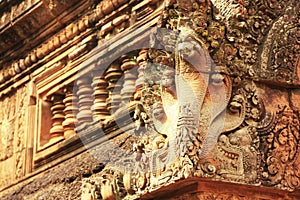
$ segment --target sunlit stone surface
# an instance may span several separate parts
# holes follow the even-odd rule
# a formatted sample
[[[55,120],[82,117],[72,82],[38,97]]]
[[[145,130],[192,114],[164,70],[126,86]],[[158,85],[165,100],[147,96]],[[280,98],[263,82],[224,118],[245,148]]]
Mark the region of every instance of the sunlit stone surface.
[[[71,0],[60,1],[56,0],[0,0],[0,199],[80,199],[84,200],[151,199],[300,199],[300,105],[300,72],[300,4],[298,0],[143,0],[91,0],[87,1]]]

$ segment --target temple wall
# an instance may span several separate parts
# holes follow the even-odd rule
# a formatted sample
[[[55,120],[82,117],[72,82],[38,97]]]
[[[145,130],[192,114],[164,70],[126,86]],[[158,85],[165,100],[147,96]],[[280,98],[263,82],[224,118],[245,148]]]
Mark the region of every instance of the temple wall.
[[[300,3],[296,0],[265,0],[243,1],[199,0],[186,1],[182,0],[133,0],[91,0],[85,1],[29,0],[19,1],[11,0],[0,3],[0,199],[80,199],[84,200],[145,199],[299,199],[300,177],[300,134],[300,72]]]

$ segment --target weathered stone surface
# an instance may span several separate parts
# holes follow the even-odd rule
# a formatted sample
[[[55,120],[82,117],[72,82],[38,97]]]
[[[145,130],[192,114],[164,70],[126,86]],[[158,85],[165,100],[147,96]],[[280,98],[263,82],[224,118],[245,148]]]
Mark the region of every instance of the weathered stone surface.
[[[112,151],[111,144],[113,143],[116,148],[124,148],[127,152],[131,146],[125,146],[127,145],[123,142],[127,140],[130,141],[130,134],[124,134],[110,141],[108,141],[77,156],[68,160],[61,164],[38,174],[36,178],[30,178],[22,182],[20,186],[17,185],[7,191],[9,192],[2,193],[1,199],[69,199],[67,198],[76,199],[81,199],[81,189],[82,179],[89,177],[102,171],[107,161],[107,158],[112,157],[114,161],[118,161],[119,152]]]
[[[44,1],[0,2],[0,8],[8,7],[0,15],[0,34],[4,39],[0,44],[0,66],[0,133],[1,199],[81,199],[85,200],[106,199],[249,199],[299,199],[300,183],[300,135],[299,49],[300,7],[298,0],[225,1],[215,0],[134,1],[120,0],[88,1]]]

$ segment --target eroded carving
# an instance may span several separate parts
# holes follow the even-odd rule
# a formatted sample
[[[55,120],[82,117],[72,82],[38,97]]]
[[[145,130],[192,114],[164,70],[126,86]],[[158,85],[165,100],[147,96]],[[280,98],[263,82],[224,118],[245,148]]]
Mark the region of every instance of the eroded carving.
[[[24,86],[20,87],[17,91],[14,91],[2,100],[0,104],[2,109],[0,109],[0,145],[1,143],[0,152],[0,160],[1,176],[0,187],[5,186],[15,180],[20,178],[24,176],[25,158],[25,144],[26,138],[25,134],[26,126],[26,106],[28,102],[27,95],[26,96],[28,87],[25,83]]]
[[[84,200],[90,200],[105,199],[109,200],[116,199],[123,199],[126,195],[125,189],[123,183],[123,174],[116,170],[109,169],[105,169],[96,177],[94,177],[89,179],[85,179],[83,180],[82,189],[82,194],[81,199]]]
[[[1,144],[0,151],[1,153],[0,160],[3,161],[9,158],[13,155],[13,146],[14,148],[13,142],[15,135],[15,126],[14,128],[15,123],[14,116],[15,118],[16,104],[16,96],[14,95],[9,95],[9,96],[3,99],[1,107],[3,108],[1,113],[1,121],[0,119],[1,126],[1,130],[0,128],[1,134]]]
[[[96,199],[122,198],[127,194],[143,194],[184,178],[195,176],[208,177],[218,180],[275,187],[291,190],[299,189],[299,136],[299,112],[295,108],[281,107],[276,114],[266,110],[259,87],[265,80],[274,82],[281,86],[297,87],[299,59],[299,6],[296,0],[288,1],[284,0],[240,1],[236,2],[222,1],[168,1],[160,25],[172,31],[171,35],[155,36],[153,41],[166,48],[159,49],[145,49],[140,51],[138,56],[126,55],[111,66],[103,77],[96,77],[92,79],[80,79],[78,83],[79,113],[73,113],[75,105],[70,102],[75,99],[76,93],[67,92],[52,101],[53,126],[50,132],[53,137],[67,135],[68,130],[74,134],[76,115],[80,121],[87,124],[97,120],[104,121],[108,115],[107,108],[112,113],[118,110],[121,102],[129,102],[136,108],[132,119],[136,126],[132,134],[138,138],[133,145],[135,164],[130,171],[124,174],[108,168],[91,185],[87,186],[87,198]],[[99,3],[93,11],[40,45],[33,51],[11,64],[5,65],[0,77],[0,83],[12,83],[17,75],[27,70],[39,61],[43,62],[54,56],[53,52],[63,45],[87,34],[87,28],[96,24],[99,29],[98,39],[104,39],[127,28],[129,24],[140,20],[155,10],[157,1],[149,1],[142,3],[131,2],[133,14],[129,15],[127,11],[114,18],[113,10],[128,1],[106,1]],[[19,114],[12,114],[16,107],[9,107],[10,102],[24,108],[26,88],[15,99],[9,95],[5,96],[0,115],[1,133],[0,161],[5,161],[12,157],[12,144],[17,142],[16,153],[16,178],[23,176],[23,140],[25,115],[23,111]],[[95,35],[85,39],[75,47],[74,51],[65,56],[66,65],[76,60],[94,46],[97,39]],[[27,23],[17,28],[20,35],[38,25]],[[27,6],[25,1],[15,8],[15,12],[11,17],[17,16]],[[11,44],[17,37],[14,33],[3,38],[5,43]],[[128,71],[139,65],[138,77]],[[4,14],[1,21],[7,23],[8,15]],[[52,9],[56,7],[51,0],[48,6]],[[226,198],[233,197],[227,194],[219,196]],[[220,198],[217,194],[209,195],[213,198]],[[110,94],[105,90],[107,81]],[[124,82],[120,80],[124,71]],[[123,116],[120,111],[117,116]]]

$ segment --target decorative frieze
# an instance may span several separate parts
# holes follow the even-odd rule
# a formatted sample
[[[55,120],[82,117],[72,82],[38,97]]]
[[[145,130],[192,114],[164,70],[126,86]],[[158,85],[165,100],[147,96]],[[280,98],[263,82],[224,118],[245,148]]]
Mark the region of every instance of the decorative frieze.
[[[48,162],[56,160],[59,156],[67,154],[74,146],[79,145],[76,125],[87,124],[97,120],[104,121],[110,114],[108,110],[112,113],[122,106],[122,95],[124,95],[123,101],[132,101],[136,88],[135,81],[137,77],[135,68],[134,73],[130,73],[131,69],[137,67],[136,59],[129,54],[130,60],[119,60],[116,67],[111,67],[112,71],[108,71],[104,76],[96,77],[92,80],[87,74],[75,81],[76,68],[83,61],[84,55],[92,50],[100,39],[104,42],[113,35],[117,34],[134,25],[130,23],[132,6],[145,3],[133,1],[128,4],[129,0],[107,1],[91,1],[80,3],[73,1],[59,2],[54,0],[36,2],[28,7],[33,13],[25,13],[10,25],[11,34],[4,33],[0,48],[6,52],[2,53],[0,79],[1,98],[6,98],[28,80],[35,86],[28,99],[27,95],[18,94],[19,103],[17,108],[22,107],[17,119],[11,118],[0,121],[2,142],[9,141],[0,150],[5,149],[5,153],[1,152],[1,162],[5,162],[1,170],[8,166],[15,166],[7,173],[16,177],[6,179],[1,182],[1,187],[9,184],[16,179],[20,178],[26,173],[30,173],[40,167],[47,167]],[[96,4],[85,11],[82,10],[92,3],[99,3],[95,10]],[[22,7],[22,3],[17,5],[16,11]],[[33,135],[24,137],[28,131]],[[19,129],[6,131],[11,127]],[[14,147],[12,155],[9,147]],[[76,12],[76,21],[72,18]],[[26,110],[29,105],[28,100],[30,100],[30,109]],[[16,162],[11,162],[10,158],[14,158]],[[23,45],[15,45],[17,41]],[[22,93],[28,93],[25,88]],[[13,145],[10,143],[17,143],[17,147]],[[27,170],[26,164],[31,165]],[[64,24],[65,28],[59,31]],[[73,5],[74,8],[66,10]],[[76,86],[72,87],[73,81]],[[153,3],[149,1],[147,5]],[[49,11],[45,15],[45,10]],[[70,12],[70,16],[65,16]],[[13,33],[17,30],[17,35]],[[30,145],[26,143],[30,140]],[[24,147],[28,145],[28,150]],[[52,20],[56,17],[57,21]]]
[[[116,4],[112,11],[111,9],[107,10],[107,5],[112,5],[112,1],[101,1],[98,6],[96,10],[92,10],[86,14],[76,22],[70,24],[64,29],[57,34],[56,34],[47,41],[36,48],[23,57],[11,64],[6,64],[8,68],[3,70],[0,72],[0,83],[2,84],[9,80],[9,78],[5,78],[1,78],[1,74],[4,77],[9,71],[14,73],[10,77],[14,76],[21,73],[44,58],[59,48],[63,45],[74,40],[77,35],[83,34],[94,24],[98,23],[101,18],[105,17],[105,16],[95,11],[101,9],[108,14],[119,7],[127,2],[127,0],[124,1],[116,2]],[[95,41],[95,35],[86,37],[90,39],[84,39],[79,45],[77,49],[72,52],[69,56],[71,61],[79,55],[90,50],[90,49],[94,47]],[[124,16],[114,20],[112,24],[113,24],[113,28],[118,26],[130,18],[128,15],[124,15]],[[100,17],[96,17],[99,15]]]
[[[1,13],[0,23],[1,37],[5,39],[0,42],[0,54],[4,55],[8,52],[16,56],[11,50],[16,47],[20,47],[22,43],[20,40],[24,41],[33,34],[38,32],[44,26],[51,22],[54,18],[65,11],[79,1],[65,1],[63,4],[59,1],[45,1],[35,0],[33,1],[29,0],[25,0],[15,4],[10,5],[9,10],[5,9],[3,13]],[[52,9],[48,6],[51,2],[58,6]],[[35,44],[38,41],[33,40]],[[10,26],[12,22],[14,25]]]
[[[267,1],[261,2],[241,2],[195,1],[191,2],[183,1],[168,2],[161,21],[161,28],[167,28],[175,34],[164,34],[160,39],[159,30],[154,35],[152,43],[160,45],[173,52],[159,49],[140,50],[137,60],[138,68],[138,76],[135,81],[136,91],[134,99],[139,100],[134,117],[136,126],[135,135],[143,135],[132,145],[135,152],[133,167],[123,173],[123,182],[127,198],[137,195],[145,196],[149,193],[155,192],[177,182],[195,177],[255,186],[270,187],[293,191],[299,190],[299,139],[298,134],[299,113],[296,103],[290,102],[291,94],[293,100],[298,99],[296,91],[286,91],[287,87],[297,87],[298,43],[296,38],[299,26],[299,5],[294,0],[289,4],[285,1]],[[120,198],[121,191],[117,190],[118,186],[113,180],[119,180],[119,176],[111,177],[112,171],[105,172],[110,181],[103,182],[95,180],[99,185],[98,191],[104,199]],[[240,198],[239,195],[215,192],[209,193],[202,192],[194,198]],[[273,82],[288,97],[268,96],[266,90],[274,90],[265,86]],[[277,108],[277,105],[266,105],[276,102],[267,98],[276,98],[286,104]],[[234,13],[229,13],[224,4],[232,6]],[[124,89],[128,74],[121,66],[124,74]],[[113,189],[108,191],[106,183]],[[289,40],[289,50],[285,49]],[[121,169],[110,169],[116,172]],[[279,34],[283,39],[279,40]],[[103,177],[102,173],[97,177]],[[125,94],[123,89],[120,93]]]
[[[4,91],[0,92],[0,96],[6,94],[13,89],[12,84],[16,82],[29,73],[37,69],[49,61],[56,58],[55,56],[61,53],[61,58],[66,65],[72,64],[74,60],[87,53],[97,45],[97,40],[105,40],[135,25],[136,18],[135,17],[137,9],[142,11],[144,7],[153,7],[151,13],[156,9],[161,8],[159,3],[156,1],[138,2],[119,1],[108,1],[100,1],[95,8],[95,6],[90,6],[91,9],[86,12],[82,12],[84,7],[92,2],[80,3],[78,8],[79,12],[86,13],[76,21],[69,24],[65,28],[49,38],[41,44],[33,43],[32,41],[30,49],[34,46],[34,49],[30,51],[24,47],[19,48],[18,52],[25,51],[27,53],[6,52],[10,54],[10,60],[5,62],[4,58],[0,63],[4,67],[0,71],[0,88]],[[34,28],[39,28],[40,20],[46,16],[41,17],[42,10],[41,13],[32,12],[36,19],[33,25]],[[54,14],[58,14],[57,9],[63,9],[70,4],[75,5],[77,2],[68,2],[62,3],[63,7],[61,8],[54,7],[50,9]],[[63,23],[67,17],[63,14],[58,21]],[[53,1],[53,5],[60,5],[60,2]],[[68,43],[70,51],[66,49]],[[89,29],[92,27],[97,27],[97,29]],[[32,18],[28,18],[29,22]],[[19,58],[21,54],[23,58]],[[73,45],[77,43],[76,47]],[[12,59],[14,62],[10,63]],[[42,2],[46,4],[47,2]]]
[[[105,37],[108,33],[116,28],[117,31],[116,32],[118,33],[125,29],[126,27],[125,22],[130,18],[129,15],[125,14],[126,15],[122,15],[115,18],[111,21],[105,24],[101,27],[100,35],[103,37]],[[121,25],[123,24],[124,24],[122,28]],[[128,28],[128,25],[127,26]]]
[[[102,134],[92,135],[99,132],[115,137],[119,134],[128,134],[124,140],[110,150],[105,161],[109,163],[104,170],[84,180],[82,187],[82,199],[132,199],[154,194],[162,189],[186,182],[182,179],[215,182],[221,185],[230,182],[237,186],[246,185],[250,188],[259,186],[258,191],[273,187],[281,199],[289,197],[285,191],[300,191],[299,120],[299,107],[296,101],[300,99],[298,92],[299,40],[299,4],[296,0],[288,1],[284,0],[244,1],[166,1],[159,26],[150,37],[152,49],[137,49],[114,60],[109,60],[110,54],[117,55],[121,42],[115,40],[108,44],[103,42],[137,22],[139,28],[145,25],[139,23],[155,10],[159,4],[157,0],[137,1],[117,0],[103,0],[93,9],[34,49],[12,64],[6,63],[0,73],[0,82],[4,89],[8,83],[11,91],[20,86],[12,84],[20,77],[35,70],[33,66],[45,66],[32,74],[37,84],[37,135],[36,160],[38,168],[72,151],[77,154],[83,142],[103,143],[104,138]],[[0,170],[12,164],[16,166],[1,181],[0,186],[10,181],[21,178],[24,174],[24,128],[26,124],[24,108],[27,103],[26,88],[18,93],[18,97],[2,95],[0,114]],[[246,196],[226,191],[208,191],[198,191],[198,193],[179,195],[173,199],[196,198],[194,199],[242,199]],[[76,77],[78,66],[86,58],[91,58],[91,65],[87,66],[83,63],[82,76]],[[107,69],[88,71],[93,64],[104,66],[108,62],[112,63]],[[63,4],[52,0],[47,6],[55,15],[56,7]],[[84,55],[98,44],[101,49],[84,58]],[[266,194],[262,193],[255,197],[267,199],[274,194]],[[130,106],[130,115],[126,116],[124,110],[128,102]],[[80,142],[80,136],[95,136],[95,141],[88,137]],[[4,39],[10,45],[12,40],[12,36]],[[160,35],[160,29],[167,29],[166,34]],[[23,109],[18,115],[16,111],[18,106]],[[115,168],[110,167],[109,162],[116,164]],[[146,33],[137,34],[144,38]],[[228,7],[233,9],[234,13],[229,12]],[[32,98],[32,108],[36,100]],[[127,33],[136,33],[129,29]],[[62,65],[53,64],[62,61]],[[58,151],[67,149],[66,153]],[[12,108],[9,104],[18,105]]]
[[[12,21],[13,21],[18,17],[26,12],[30,8],[40,0],[25,0],[23,1],[22,1],[18,4],[12,5],[14,6],[9,6],[9,9],[7,8],[2,9],[5,11],[1,14],[0,23],[0,30],[1,30],[6,26]]]
[[[276,117],[273,123],[273,127],[269,130],[261,133],[261,148],[264,161],[263,166],[264,171],[262,172],[263,183],[268,186],[273,186],[281,188],[290,190],[294,190],[300,187],[300,177],[298,171],[300,165],[299,142],[300,144],[299,129],[299,110],[293,110],[287,106],[280,106],[276,112]]]
[[[96,41],[96,35],[91,35],[81,41],[76,47],[76,49],[71,52],[68,56],[69,60],[71,60],[71,61],[75,59],[84,53],[87,52],[93,48],[97,44]]]

